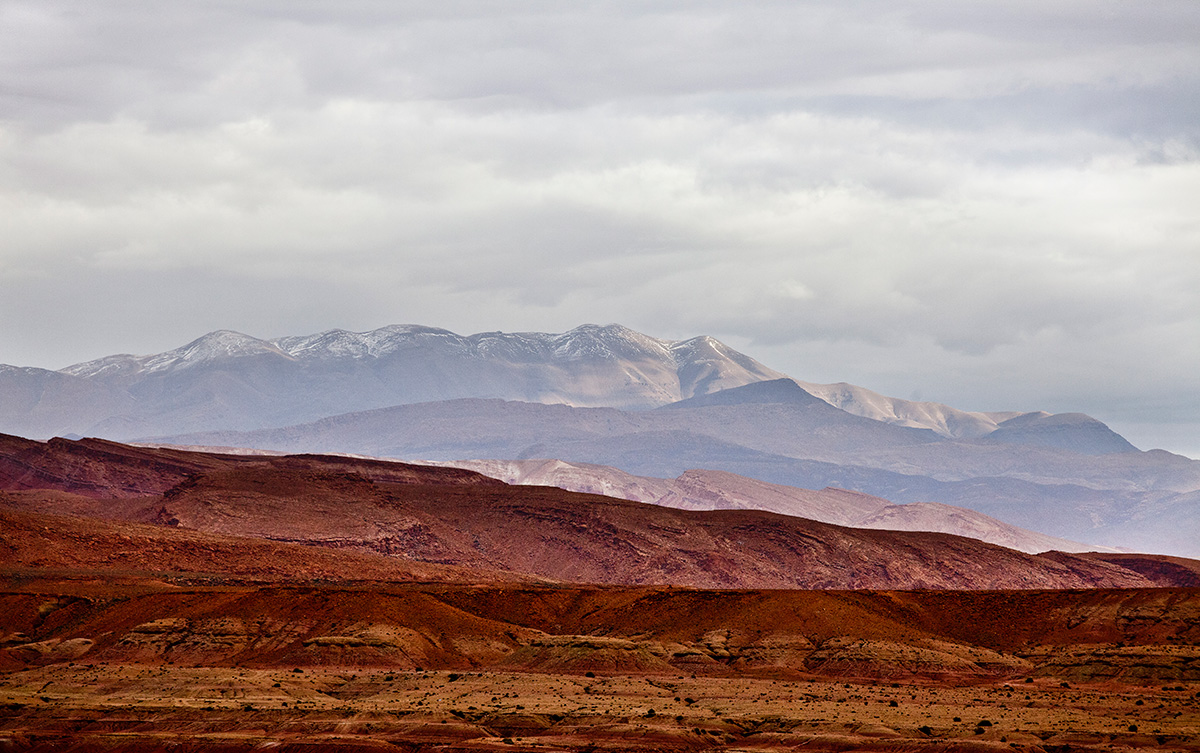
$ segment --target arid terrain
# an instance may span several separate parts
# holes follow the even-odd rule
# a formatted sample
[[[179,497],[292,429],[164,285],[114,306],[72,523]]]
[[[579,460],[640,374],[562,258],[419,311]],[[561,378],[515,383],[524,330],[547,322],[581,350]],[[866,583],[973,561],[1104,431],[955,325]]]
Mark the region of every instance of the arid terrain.
[[[0,750],[74,751],[425,750],[631,751],[756,750],[1033,751],[1200,750],[1200,566],[1193,560],[1148,555],[1048,553],[1036,556],[946,534],[851,529],[752,510],[682,511],[545,487],[515,487],[466,471],[339,457],[226,455],[143,448],[97,441],[39,443],[8,437],[0,459]]]
[[[4,592],[0,738],[8,750],[249,750],[267,747],[302,750],[979,750],[1194,750],[1200,747],[1200,591],[1184,589],[988,592],[705,591],[692,589],[310,582],[255,584],[184,574],[161,576],[75,572],[9,574]]]

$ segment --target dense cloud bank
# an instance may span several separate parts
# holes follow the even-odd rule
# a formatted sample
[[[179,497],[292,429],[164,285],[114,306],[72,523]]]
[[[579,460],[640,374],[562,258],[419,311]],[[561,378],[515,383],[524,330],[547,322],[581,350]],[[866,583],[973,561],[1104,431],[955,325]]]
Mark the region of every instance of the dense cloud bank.
[[[158,352],[222,326],[265,337],[416,321],[469,333],[487,329],[561,331],[586,321],[617,322],[666,338],[709,333],[802,380],[856,382],[876,390],[979,409],[1081,410],[1103,418],[1138,444],[1200,454],[1200,219],[1200,6],[1193,2],[817,3],[574,3],[38,2],[0,6],[0,321],[0,362],[57,367],[115,351]]]

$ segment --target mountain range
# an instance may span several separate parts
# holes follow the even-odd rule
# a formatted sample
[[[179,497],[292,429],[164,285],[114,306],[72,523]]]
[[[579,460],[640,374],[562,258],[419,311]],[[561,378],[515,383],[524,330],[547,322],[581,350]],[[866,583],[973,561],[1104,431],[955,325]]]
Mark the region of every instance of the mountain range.
[[[1094,448],[1098,438],[1119,445],[1123,440],[1094,419],[1054,425],[1035,443],[945,438],[928,429],[906,427],[857,416],[830,406],[786,379],[747,385],[645,411],[574,407],[498,400],[467,399],[408,405],[341,415],[290,427],[244,432],[216,432],[165,437],[162,441],[187,445],[252,447],[288,452],[337,452],[397,458],[449,461],[465,459],[552,459],[614,467],[634,475],[673,479],[691,469],[724,471],[776,484],[809,489],[838,488],[865,493],[898,503],[931,502],[971,509],[1019,527],[1089,544],[1194,556],[1200,541],[1200,524],[1194,511],[1200,495],[1200,463],[1161,451],[1094,454],[1066,448],[1078,443]]]
[[[471,397],[642,409],[782,375],[706,336],[676,342],[650,337],[617,325],[586,325],[562,334],[491,332],[464,337],[442,329],[412,325],[387,327],[363,333],[332,330],[314,335],[264,340],[229,331],[215,331],[181,347],[152,356],[114,355],[56,370],[0,366],[0,431],[36,438],[72,434],[120,439],[220,429],[252,429],[285,425],[342,413],[393,405]]]
[[[173,351],[148,356],[114,355],[56,371],[0,365],[0,431],[31,437],[86,435],[164,443],[250,447],[288,452],[334,452],[441,461],[551,459],[616,468],[629,475],[670,479],[695,469],[721,471],[776,485],[808,489],[841,488],[901,504],[924,503],[966,508],[1018,527],[1073,541],[1191,556],[1200,555],[1200,462],[1157,450],[1142,453],[1102,423],[1088,416],[1034,411],[984,413],[891,398],[848,384],[820,385],[793,380],[709,337],[664,341],[615,325],[586,325],[562,334],[494,332],[465,336],[425,326],[394,326],[363,333],[334,330],[314,335],[263,340],[228,331],[213,332]],[[893,524],[920,517],[915,509],[894,511]]]
[[[73,365],[57,371],[0,364],[0,431],[34,438],[75,434],[123,439],[209,430],[241,430],[277,427],[338,414],[405,404],[472,398],[640,410],[675,403],[758,382],[777,382],[754,397],[761,402],[819,399],[850,414],[898,426],[928,430],[943,437],[1045,444],[1096,454],[1137,449],[1098,422],[1080,414],[1053,415],[1042,412],[970,412],[935,403],[900,400],[844,383],[825,385],[791,380],[710,337],[701,336],[679,341],[657,339],[615,324],[606,326],[584,325],[563,334],[488,332],[463,337],[443,329],[413,325],[394,325],[359,334],[342,330],[265,340],[226,330],[212,332],[178,348],[149,356],[119,354]]]
[[[25,516],[57,516],[160,525],[224,537],[205,545],[229,549],[229,537],[313,546],[458,568],[459,575],[506,572],[561,582],[737,588],[905,589],[1143,587],[1180,584],[1172,574],[1167,581],[1097,555],[1075,555],[1059,552],[1031,555],[972,539],[944,534],[850,528],[757,510],[685,510],[545,487],[513,486],[467,470],[410,465],[392,461],[312,455],[271,456],[225,455],[136,447],[100,440],[38,442],[0,435],[0,507],[12,512],[0,521],[18,531],[54,522]],[[51,551],[9,531],[6,564],[52,566]],[[126,546],[117,555],[127,567],[151,553]],[[95,570],[95,552],[57,552]],[[142,529],[134,532],[155,550],[171,544]],[[271,552],[258,544],[247,551],[268,558],[259,567],[269,569]],[[188,544],[180,540],[181,557],[196,559]],[[160,550],[154,560],[161,567],[171,558]],[[95,523],[91,535],[105,536]],[[426,570],[442,580],[447,573]]]

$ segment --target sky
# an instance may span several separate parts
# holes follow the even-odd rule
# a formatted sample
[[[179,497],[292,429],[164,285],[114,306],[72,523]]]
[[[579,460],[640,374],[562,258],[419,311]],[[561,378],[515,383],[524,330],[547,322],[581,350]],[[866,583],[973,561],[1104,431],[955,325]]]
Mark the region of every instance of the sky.
[[[997,2],[470,1],[393,2],[0,0],[0,363],[53,368],[117,352],[154,353],[181,345],[212,329],[232,329],[261,338],[416,322],[468,334],[492,330],[561,332],[583,323],[619,323],[664,339],[709,334],[799,380],[854,383],[893,396],[947,403],[963,409],[1077,411],[1095,415],[1135,443],[1200,456],[1200,6],[1195,0],[1001,0]]]

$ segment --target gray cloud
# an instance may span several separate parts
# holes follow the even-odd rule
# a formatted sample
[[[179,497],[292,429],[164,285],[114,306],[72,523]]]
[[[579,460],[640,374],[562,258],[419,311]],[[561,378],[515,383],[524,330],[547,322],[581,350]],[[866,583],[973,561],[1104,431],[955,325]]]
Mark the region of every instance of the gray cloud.
[[[9,2],[0,7],[0,318],[0,362],[56,366],[111,352],[161,350],[221,326],[266,336],[414,321],[465,331],[568,328],[584,321],[618,321],[661,336],[717,335],[800,379],[852,381],[886,392],[981,408],[1082,410],[1129,429],[1133,442],[1199,453],[1200,407],[1194,376],[1200,365],[1200,227],[1194,207],[1200,192],[1200,5],[1182,0],[1148,6],[1117,2],[893,3],[559,3]]]

